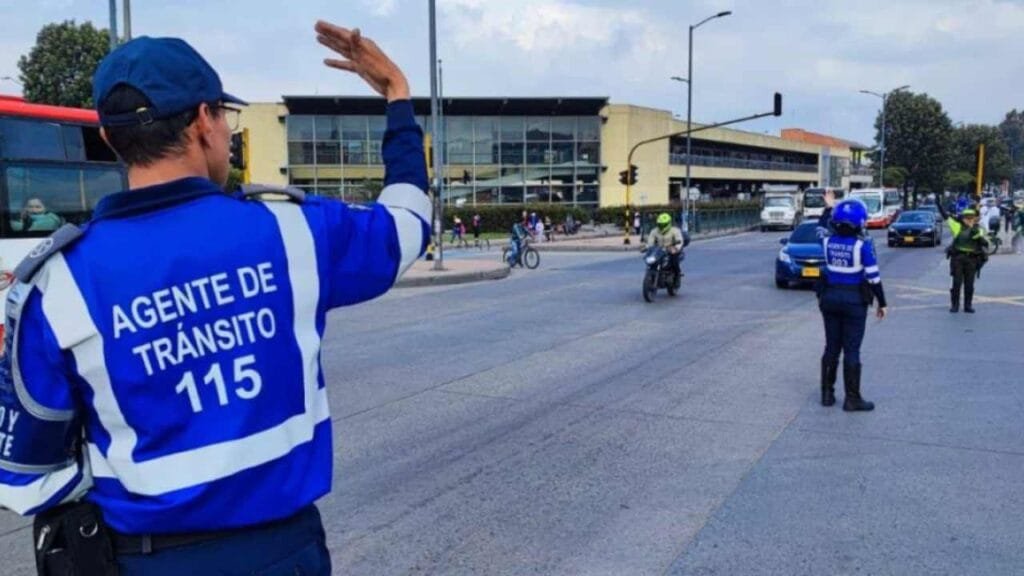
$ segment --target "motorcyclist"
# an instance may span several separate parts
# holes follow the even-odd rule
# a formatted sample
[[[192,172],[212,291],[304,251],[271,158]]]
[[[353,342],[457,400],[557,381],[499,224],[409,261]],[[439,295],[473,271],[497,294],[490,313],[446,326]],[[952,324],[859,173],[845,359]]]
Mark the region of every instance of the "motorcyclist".
[[[662,213],[657,217],[656,225],[649,234],[646,243],[647,247],[659,246],[665,249],[667,253],[671,256],[669,260],[672,271],[676,273],[676,285],[683,276],[680,265],[683,249],[688,243],[679,227],[673,226],[671,214]]]

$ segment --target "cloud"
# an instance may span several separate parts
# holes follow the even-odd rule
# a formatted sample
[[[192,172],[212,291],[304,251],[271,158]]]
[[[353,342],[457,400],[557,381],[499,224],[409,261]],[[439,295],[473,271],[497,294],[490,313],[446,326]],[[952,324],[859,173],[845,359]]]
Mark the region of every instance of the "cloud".
[[[397,6],[397,0],[361,0],[362,5],[372,14],[378,17],[387,17],[391,16],[395,13]]]
[[[513,3],[490,0],[441,0],[445,32],[458,51],[472,51],[473,55],[507,63],[518,68],[540,70],[553,74],[571,73],[581,65],[588,68],[598,63],[605,68],[636,71],[666,51],[669,44],[667,34],[648,12],[640,8],[595,6],[567,0],[521,0]]]

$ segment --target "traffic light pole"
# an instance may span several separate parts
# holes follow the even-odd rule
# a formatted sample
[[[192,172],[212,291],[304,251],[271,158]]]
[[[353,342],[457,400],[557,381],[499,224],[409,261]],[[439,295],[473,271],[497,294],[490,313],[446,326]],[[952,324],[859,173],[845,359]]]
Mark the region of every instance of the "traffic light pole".
[[[726,126],[739,123],[771,116],[777,117],[782,115],[782,94],[776,93],[774,99],[774,107],[773,112],[761,113],[727,121],[693,128],[688,123],[687,130],[674,133],[641,141],[632,146],[627,156],[626,201],[626,231],[624,244],[630,244],[629,237],[629,207],[631,203],[631,185],[633,184],[632,171],[634,153],[642,146],[664,140],[682,136],[688,136],[692,133]]]

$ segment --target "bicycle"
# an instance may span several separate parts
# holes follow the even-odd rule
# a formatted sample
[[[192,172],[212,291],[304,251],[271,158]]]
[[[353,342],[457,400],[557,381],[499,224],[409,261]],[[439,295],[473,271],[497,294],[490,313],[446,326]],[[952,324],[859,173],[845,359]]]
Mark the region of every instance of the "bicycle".
[[[502,261],[512,267],[518,265],[532,270],[538,268],[540,261],[540,255],[538,251],[530,245],[529,241],[524,240],[522,248],[519,250],[518,257],[515,262],[509,262],[509,255],[510,247],[503,248],[502,253]]]

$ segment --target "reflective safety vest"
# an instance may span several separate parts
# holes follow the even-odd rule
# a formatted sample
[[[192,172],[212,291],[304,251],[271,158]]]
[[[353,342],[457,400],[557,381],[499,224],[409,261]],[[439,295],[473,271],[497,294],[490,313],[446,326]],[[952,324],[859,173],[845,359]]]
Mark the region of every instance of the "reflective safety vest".
[[[130,534],[206,531],[253,525],[289,516],[330,491],[333,463],[331,425],[320,355],[328,310],[378,297],[421,255],[430,236],[430,205],[421,135],[409,101],[390,103],[383,152],[386,168],[385,186],[377,203],[363,207],[294,192],[290,201],[255,201],[225,194],[209,179],[191,178],[113,195],[101,201],[83,234],[63,247],[40,246],[40,265],[10,290],[7,306],[7,351],[0,364],[0,505],[28,515],[83,496],[99,505],[112,528]]]
[[[866,281],[871,284],[878,284],[881,280],[876,254],[871,239],[858,237],[833,235],[823,239],[823,246],[826,262],[826,276],[828,285],[857,286]]]

